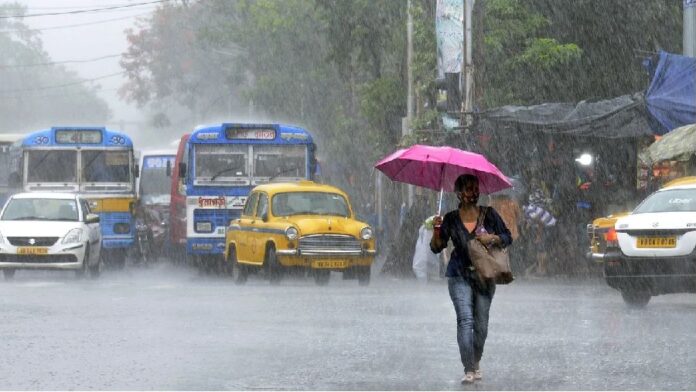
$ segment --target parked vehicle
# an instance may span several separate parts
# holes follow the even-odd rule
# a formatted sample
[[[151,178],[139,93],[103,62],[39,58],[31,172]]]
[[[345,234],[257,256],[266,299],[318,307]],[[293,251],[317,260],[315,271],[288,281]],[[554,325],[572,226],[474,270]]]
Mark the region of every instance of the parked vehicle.
[[[612,229],[607,232],[607,240],[606,251],[603,257],[605,277],[608,285],[620,291],[626,304],[635,307],[645,307],[652,296],[673,293],[696,293],[696,177],[688,177],[672,181],[642,201],[629,215],[619,218]]]
[[[34,193],[21,193],[11,196],[5,204],[0,215],[0,266],[6,279],[11,279],[17,269],[41,269],[74,270],[79,278],[89,272],[94,279],[99,276],[101,269],[101,235],[99,215],[90,213],[88,201],[74,194],[36,192]]]
[[[311,181],[268,184],[255,187],[246,202],[240,218],[234,220],[227,230],[225,253],[228,268],[233,274],[237,283],[244,283],[249,273],[264,270],[271,283],[277,283],[288,268],[303,268],[313,275],[318,285],[326,285],[329,281],[331,271],[343,272],[345,278],[357,278],[361,286],[369,284],[371,267],[376,254],[374,232],[369,225],[356,219],[348,197],[343,191],[333,186],[318,184]]]

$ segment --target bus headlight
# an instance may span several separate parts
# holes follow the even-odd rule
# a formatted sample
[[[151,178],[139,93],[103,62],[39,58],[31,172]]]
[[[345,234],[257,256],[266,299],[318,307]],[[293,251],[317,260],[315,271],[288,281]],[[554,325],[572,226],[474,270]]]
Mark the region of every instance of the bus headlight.
[[[294,227],[290,226],[292,227],[287,228],[285,232],[285,234],[289,241],[290,240],[294,240],[298,238],[298,230]]]
[[[199,221],[201,222],[196,222],[195,226],[195,230],[196,232],[205,233],[209,233],[213,231],[212,224],[211,222],[207,221]]]
[[[373,232],[372,228],[368,227],[366,227],[362,229],[360,233],[360,237],[364,240],[369,240],[373,238]]]

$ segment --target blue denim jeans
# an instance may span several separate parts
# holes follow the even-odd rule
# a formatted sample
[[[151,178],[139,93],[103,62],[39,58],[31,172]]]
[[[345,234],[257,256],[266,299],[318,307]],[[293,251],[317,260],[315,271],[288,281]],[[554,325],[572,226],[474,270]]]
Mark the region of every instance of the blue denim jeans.
[[[495,291],[495,283],[490,283],[485,287],[481,287],[473,278],[449,277],[448,282],[449,293],[455,309],[457,320],[457,340],[460,352],[461,360],[466,372],[476,371],[476,365],[481,359],[488,330],[489,312],[491,304]]]

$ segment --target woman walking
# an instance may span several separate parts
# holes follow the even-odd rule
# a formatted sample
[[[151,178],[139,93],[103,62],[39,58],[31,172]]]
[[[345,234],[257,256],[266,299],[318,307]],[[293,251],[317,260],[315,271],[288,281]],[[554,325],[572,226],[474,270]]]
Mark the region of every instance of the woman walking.
[[[434,218],[435,229],[430,245],[432,253],[440,253],[447,245],[448,241],[452,240],[454,248],[447,267],[448,287],[450,296],[455,308],[457,320],[457,339],[464,371],[463,383],[471,383],[483,377],[479,366],[487,334],[490,307],[495,290],[495,283],[491,281],[481,282],[478,278],[468,254],[467,241],[476,237],[483,245],[505,247],[513,243],[510,232],[498,213],[492,208],[482,208],[477,205],[479,197],[479,182],[477,177],[472,175],[460,175],[455,182],[455,192],[460,202],[458,209],[449,212],[443,217]]]

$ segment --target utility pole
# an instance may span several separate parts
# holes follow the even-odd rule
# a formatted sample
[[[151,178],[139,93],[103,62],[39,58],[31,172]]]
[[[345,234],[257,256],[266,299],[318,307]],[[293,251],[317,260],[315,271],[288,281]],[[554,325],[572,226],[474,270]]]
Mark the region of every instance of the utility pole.
[[[683,0],[683,56],[696,57],[696,0]]]
[[[472,119],[471,114],[473,110],[473,82],[474,68],[472,58],[473,47],[472,32],[472,16],[475,0],[463,0],[464,12],[464,17],[463,30],[464,41],[463,45],[464,49],[463,64],[462,63],[463,76],[461,81],[462,101],[462,114],[460,122],[467,134],[472,123]]]
[[[414,117],[413,76],[413,30],[412,7],[412,0],[407,0],[407,84],[407,115],[404,123],[402,123],[402,135],[407,135],[411,133],[411,126]],[[414,194],[415,190],[413,185],[407,185],[407,203],[408,207],[412,206],[414,199]]]

